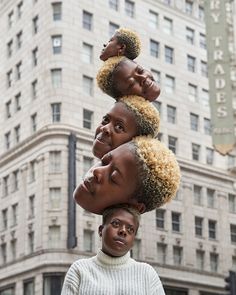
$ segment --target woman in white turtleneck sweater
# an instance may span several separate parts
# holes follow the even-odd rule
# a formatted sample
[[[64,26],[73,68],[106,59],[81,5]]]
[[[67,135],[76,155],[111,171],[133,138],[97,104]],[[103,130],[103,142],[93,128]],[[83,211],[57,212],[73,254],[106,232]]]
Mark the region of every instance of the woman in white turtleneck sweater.
[[[102,238],[102,249],[98,251],[97,255],[91,258],[78,260],[72,264],[66,275],[61,295],[134,295],[138,294],[143,295],[165,295],[162,284],[156,271],[149,265],[145,263],[137,262],[131,258],[129,250],[131,249],[139,226],[139,220],[140,214],[132,206],[123,204],[110,207],[103,212],[103,223],[99,228],[99,234]]]

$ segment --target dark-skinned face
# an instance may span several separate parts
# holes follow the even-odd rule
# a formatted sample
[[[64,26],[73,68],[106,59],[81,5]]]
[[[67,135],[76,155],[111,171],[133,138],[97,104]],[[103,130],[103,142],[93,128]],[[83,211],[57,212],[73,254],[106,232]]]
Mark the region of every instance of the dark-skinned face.
[[[149,71],[144,69],[134,61],[127,59],[121,61],[115,70],[113,77],[114,84],[117,85],[117,89],[122,95],[136,95],[141,96],[150,101],[154,101],[158,97],[160,93],[160,89],[158,85],[154,80],[153,75]]]
[[[135,121],[135,117],[133,113],[127,109],[125,105],[121,102],[117,102],[111,109],[103,118],[102,121],[96,130],[94,143],[93,144],[93,153],[96,157],[101,158],[108,152],[114,149],[122,144],[131,140],[134,136],[138,135],[138,130],[137,125]]]

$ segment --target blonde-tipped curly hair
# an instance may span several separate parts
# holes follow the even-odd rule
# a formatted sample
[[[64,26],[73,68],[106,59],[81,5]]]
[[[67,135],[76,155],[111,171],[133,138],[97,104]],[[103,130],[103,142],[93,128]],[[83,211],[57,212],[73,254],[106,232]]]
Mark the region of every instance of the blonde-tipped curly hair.
[[[126,60],[127,58],[123,56],[114,56],[116,57],[111,57],[104,62],[102,66],[99,70],[96,77],[98,86],[101,90],[110,96],[116,99],[117,99],[123,95],[113,86],[115,86],[113,82],[113,74],[116,68],[120,63],[122,60]]]
[[[114,35],[117,39],[119,44],[125,44],[126,46],[124,54],[126,57],[132,60],[136,58],[140,53],[141,49],[141,42],[139,36],[133,31],[127,28],[120,28],[116,30]]]
[[[156,139],[145,136],[138,136],[128,143],[138,162],[138,166],[140,178],[139,185],[133,197],[140,203],[144,203],[146,207],[145,213],[163,205],[172,199],[175,195],[179,187],[181,175],[179,166],[175,156],[163,143]]]
[[[146,100],[142,97],[134,95],[130,95],[128,96],[124,96],[119,99],[119,102],[121,102],[125,105],[128,110],[134,114],[136,123],[138,128],[138,135],[149,135],[153,137],[156,137],[158,133],[160,124],[160,118],[158,110],[148,101]]]

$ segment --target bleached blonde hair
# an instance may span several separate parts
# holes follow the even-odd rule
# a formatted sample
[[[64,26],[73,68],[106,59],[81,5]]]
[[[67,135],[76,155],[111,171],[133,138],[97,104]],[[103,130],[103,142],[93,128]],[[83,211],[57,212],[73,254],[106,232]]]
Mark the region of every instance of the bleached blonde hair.
[[[149,135],[153,137],[156,137],[159,131],[160,122],[160,118],[158,110],[148,101],[146,100],[142,97],[135,95],[130,95],[128,96],[124,96],[119,99],[119,102],[122,102],[126,107],[129,111],[133,113],[135,117],[135,121],[138,128],[138,135]]]
[[[138,136],[128,143],[130,149],[134,154],[137,161],[140,179],[139,180],[139,184],[133,197],[140,203],[144,203],[146,207],[145,212],[150,211],[163,205],[173,199],[179,187],[181,175],[179,166],[175,156],[171,150],[170,150],[162,143],[157,139],[145,136]]]
[[[124,54],[126,57],[132,60],[136,58],[140,53],[141,49],[141,42],[139,37],[136,32],[133,31],[127,28],[120,28],[116,30],[114,35],[117,39],[119,44],[125,44],[126,46]]]

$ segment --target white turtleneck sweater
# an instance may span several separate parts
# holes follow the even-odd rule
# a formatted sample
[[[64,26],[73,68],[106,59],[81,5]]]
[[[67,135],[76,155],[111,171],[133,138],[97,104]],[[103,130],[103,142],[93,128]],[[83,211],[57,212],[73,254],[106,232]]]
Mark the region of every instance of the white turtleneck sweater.
[[[129,251],[126,255],[117,258],[111,257],[105,254],[100,250],[99,250],[98,254],[92,258],[84,259],[80,259],[73,263],[67,273],[65,278],[61,295],[138,295],[165,295],[161,282],[157,273],[149,264],[138,262],[131,258]]]

